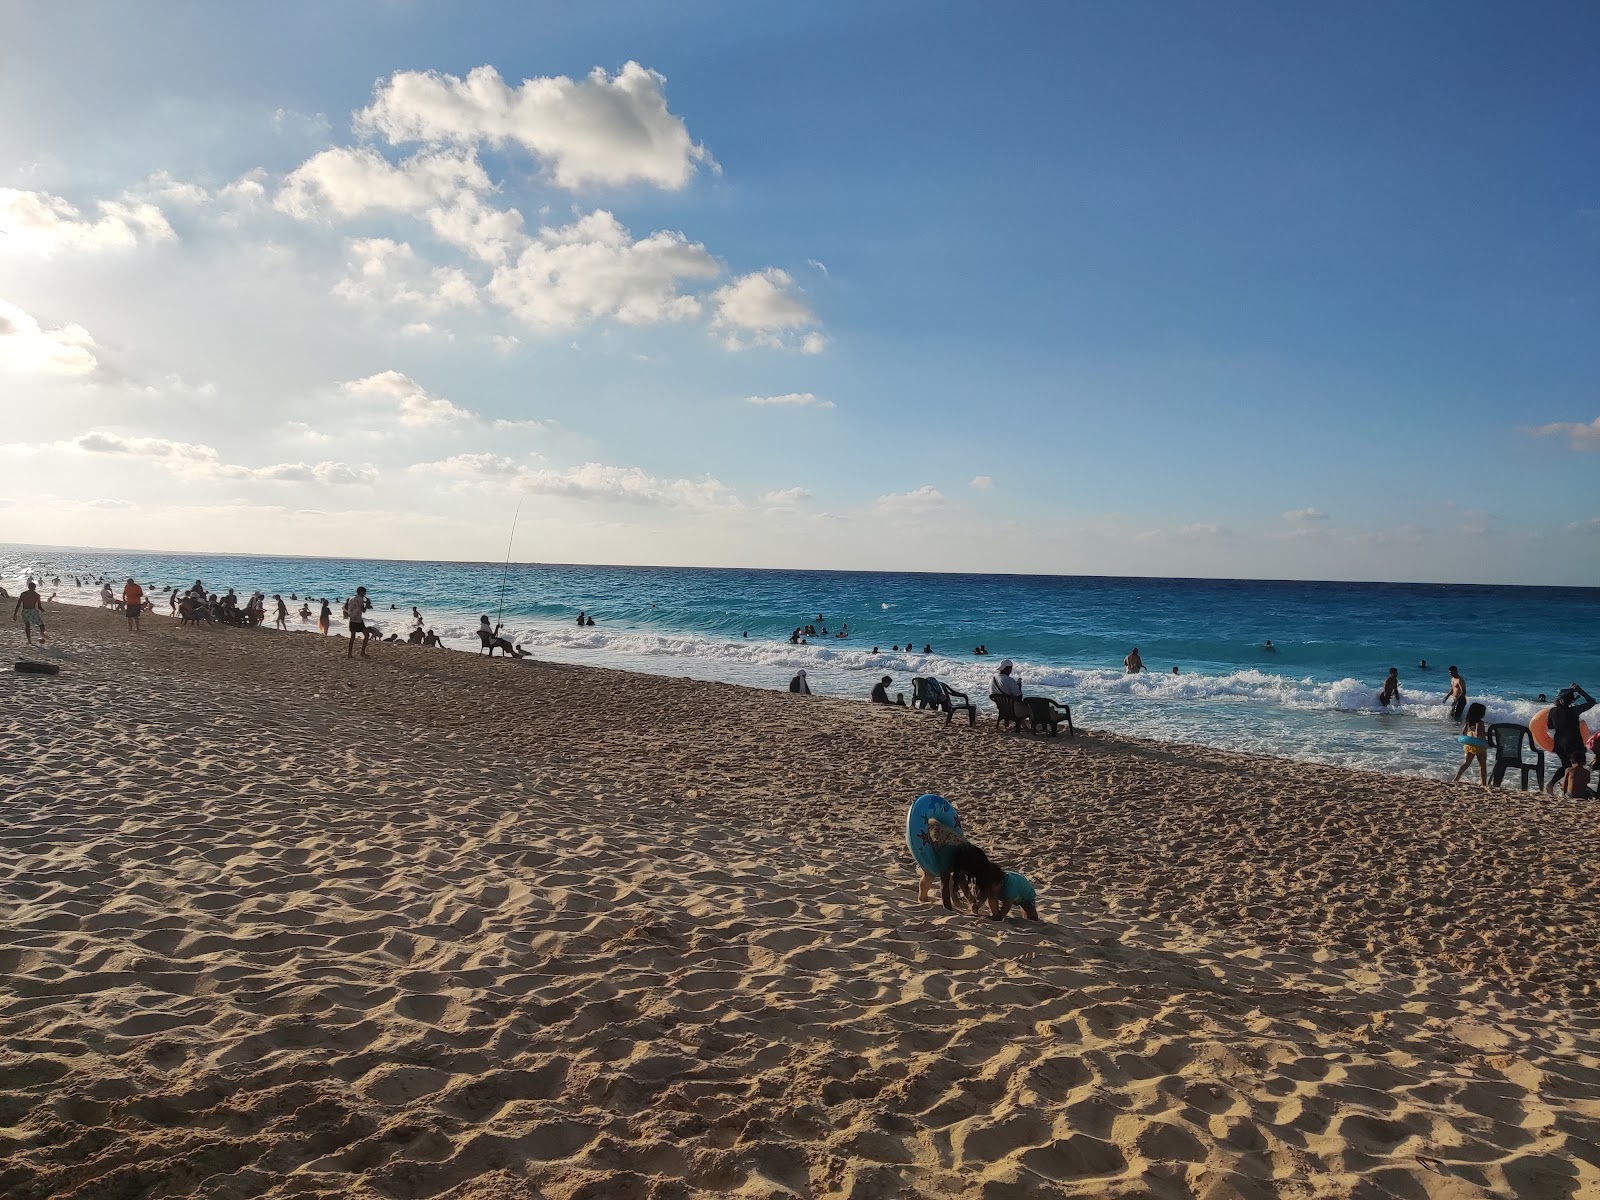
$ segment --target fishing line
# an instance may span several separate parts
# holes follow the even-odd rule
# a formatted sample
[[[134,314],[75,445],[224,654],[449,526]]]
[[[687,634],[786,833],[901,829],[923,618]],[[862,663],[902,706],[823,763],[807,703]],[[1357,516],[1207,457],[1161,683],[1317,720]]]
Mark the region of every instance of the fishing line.
[[[499,593],[499,599],[497,604],[496,629],[499,627],[503,610],[503,603],[510,558],[514,541],[516,527],[520,514],[521,499],[519,498],[511,529]]]

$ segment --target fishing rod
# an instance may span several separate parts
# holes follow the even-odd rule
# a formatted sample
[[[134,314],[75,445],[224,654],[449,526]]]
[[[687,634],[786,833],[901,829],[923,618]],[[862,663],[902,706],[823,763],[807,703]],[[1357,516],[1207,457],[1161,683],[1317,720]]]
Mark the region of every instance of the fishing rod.
[[[496,618],[496,630],[500,626],[503,609],[503,603],[510,558],[514,541],[516,527],[520,514],[521,499],[519,498],[511,529],[505,563],[502,574]]]

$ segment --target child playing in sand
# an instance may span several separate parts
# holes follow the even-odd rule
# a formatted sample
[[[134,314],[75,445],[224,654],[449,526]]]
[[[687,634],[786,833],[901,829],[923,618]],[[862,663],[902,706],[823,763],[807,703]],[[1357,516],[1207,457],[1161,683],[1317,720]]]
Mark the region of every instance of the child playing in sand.
[[[1480,776],[1480,783],[1487,787],[1487,733],[1484,721],[1486,709],[1482,703],[1474,702],[1466,709],[1464,722],[1459,740],[1464,750],[1463,760],[1455,776],[1455,781],[1459,781],[1472,763],[1476,760]]]

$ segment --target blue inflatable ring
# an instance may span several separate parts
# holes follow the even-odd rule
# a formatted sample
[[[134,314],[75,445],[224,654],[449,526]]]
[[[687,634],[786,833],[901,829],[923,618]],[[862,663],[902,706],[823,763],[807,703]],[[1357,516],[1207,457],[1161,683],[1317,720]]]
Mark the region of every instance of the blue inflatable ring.
[[[1462,735],[1458,737],[1458,742],[1464,746],[1473,747],[1481,749],[1487,747],[1488,741],[1484,738],[1467,735]]]
[[[928,874],[938,875],[941,867],[935,847],[929,834],[927,821],[931,818],[955,830],[961,830],[960,818],[953,805],[939,794],[921,794],[911,805],[907,814],[906,835],[908,848],[918,867]]]

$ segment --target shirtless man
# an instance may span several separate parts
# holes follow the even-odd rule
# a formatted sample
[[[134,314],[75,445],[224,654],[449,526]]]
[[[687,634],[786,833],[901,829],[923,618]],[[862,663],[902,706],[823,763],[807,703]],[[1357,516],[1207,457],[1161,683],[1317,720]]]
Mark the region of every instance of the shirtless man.
[[[1137,674],[1144,670],[1144,666],[1138,648],[1134,647],[1124,661],[1125,672],[1129,674]]]
[[[19,611],[28,643],[33,644],[32,628],[36,625],[40,632],[40,645],[47,644],[42,608],[42,601],[34,581],[30,578],[25,589],[19,597],[13,611],[13,621],[17,620]]]
[[[1378,697],[1381,705],[1387,707],[1393,704],[1398,704],[1400,697],[1398,671],[1396,667],[1391,667]]]
[[[1452,665],[1448,668],[1450,679],[1449,691],[1444,699],[1450,706],[1450,719],[1457,722],[1461,719],[1467,703],[1467,693],[1464,679],[1459,675],[1457,667]]]

